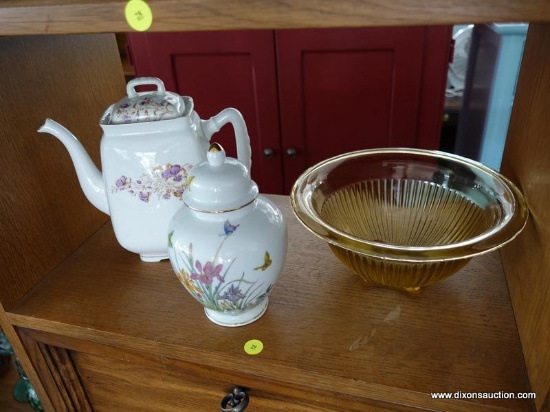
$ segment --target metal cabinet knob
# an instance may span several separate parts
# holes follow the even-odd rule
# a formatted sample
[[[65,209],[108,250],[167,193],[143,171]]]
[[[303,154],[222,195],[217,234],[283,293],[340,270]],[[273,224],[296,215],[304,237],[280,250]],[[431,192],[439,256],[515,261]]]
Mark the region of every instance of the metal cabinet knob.
[[[240,412],[244,411],[247,407],[249,402],[249,397],[247,393],[243,389],[239,387],[235,387],[232,392],[225,395],[221,402],[221,412]]]
[[[297,150],[294,148],[288,148],[286,151],[287,156],[292,158],[297,156]]]
[[[264,156],[269,158],[273,157],[275,152],[274,151],[272,148],[265,148],[263,151]]]

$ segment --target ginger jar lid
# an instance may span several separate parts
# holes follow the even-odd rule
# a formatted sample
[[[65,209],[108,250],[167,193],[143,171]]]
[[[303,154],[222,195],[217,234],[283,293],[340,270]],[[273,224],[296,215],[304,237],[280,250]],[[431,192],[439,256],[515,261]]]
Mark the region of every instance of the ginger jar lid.
[[[227,212],[239,209],[249,204],[257,198],[259,192],[258,185],[250,178],[250,171],[246,166],[236,159],[227,156],[223,148],[219,143],[212,143],[207,154],[207,160],[194,166],[188,179],[188,185],[183,195],[183,202],[190,208],[197,211],[212,213],[218,213]]]
[[[144,77],[131,80],[127,85],[127,96],[111,106],[105,113],[101,120],[101,124],[112,124],[110,125],[138,123],[174,119],[185,115],[186,104],[184,98],[178,94],[166,91],[164,84],[160,79],[152,77]],[[157,87],[155,91],[137,92],[136,87],[145,85]]]

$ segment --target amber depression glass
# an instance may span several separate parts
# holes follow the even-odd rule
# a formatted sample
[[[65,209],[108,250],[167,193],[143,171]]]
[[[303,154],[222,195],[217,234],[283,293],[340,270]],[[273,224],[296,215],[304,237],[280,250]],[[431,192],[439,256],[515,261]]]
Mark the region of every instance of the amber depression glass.
[[[459,156],[441,152],[416,149],[374,149],[348,153],[328,159],[308,169],[296,181],[291,192],[291,203],[296,216],[311,232],[325,240],[338,258],[352,270],[370,283],[413,291],[447,278],[467,264],[472,257],[494,250],[513,239],[524,227],[529,213],[524,197],[517,187],[499,173],[479,163]]]

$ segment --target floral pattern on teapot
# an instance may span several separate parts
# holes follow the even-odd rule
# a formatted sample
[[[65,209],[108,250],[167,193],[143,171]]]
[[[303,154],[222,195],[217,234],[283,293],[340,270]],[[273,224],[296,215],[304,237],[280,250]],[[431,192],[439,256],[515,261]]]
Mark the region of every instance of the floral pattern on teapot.
[[[139,122],[157,121],[167,119],[172,119],[178,117],[179,113],[173,104],[165,100],[156,99],[148,96],[145,96],[133,101],[122,104],[113,112],[113,122],[117,124],[121,124]]]
[[[223,233],[219,233],[222,239],[213,258],[205,263],[195,259],[193,255],[193,244],[189,243],[188,251],[181,250],[181,254],[177,253],[174,265],[176,275],[182,284],[196,300],[203,304],[206,308],[223,312],[241,312],[255,307],[265,299],[272,288],[272,283],[266,287],[260,282],[248,280],[244,271],[240,277],[228,276],[234,280],[226,282],[227,277],[236,258],[231,259],[228,264],[218,263],[218,256],[226,240],[238,229],[239,225],[232,225],[228,220],[224,222]],[[272,262],[268,251],[265,252],[264,262],[258,262],[258,266],[252,269],[264,271]],[[173,248],[172,240],[173,230],[168,237],[168,247]]]
[[[112,187],[112,193],[116,193],[120,191],[124,191],[129,194],[144,202],[149,202],[151,195],[154,194],[160,199],[168,200],[174,197],[181,200],[182,195],[188,184],[188,174],[192,167],[190,164],[178,165],[167,164],[167,165],[154,168],[148,173],[141,175],[137,180],[124,175],[120,176]]]

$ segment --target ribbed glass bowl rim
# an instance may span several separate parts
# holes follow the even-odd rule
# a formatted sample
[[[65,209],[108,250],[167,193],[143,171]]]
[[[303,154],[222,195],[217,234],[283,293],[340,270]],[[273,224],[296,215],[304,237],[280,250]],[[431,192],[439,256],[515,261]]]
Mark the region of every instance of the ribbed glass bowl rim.
[[[296,217],[310,232],[329,243],[342,248],[366,256],[386,260],[405,262],[420,262],[424,263],[463,259],[468,259],[498,249],[514,239],[525,227],[529,213],[524,195],[511,181],[498,172],[481,163],[458,155],[435,150],[403,148],[381,148],[379,149],[365,149],[341,154],[322,161],[305,170],[295,182],[291,190],[290,197],[291,206]],[[513,200],[511,216],[481,234],[461,242],[442,245],[424,247],[392,245],[363,239],[340,230],[324,221],[315,210],[311,202],[313,191],[309,180],[311,176],[325,169],[330,169],[343,162],[361,156],[386,155],[411,155],[434,159],[442,159],[461,164],[475,170],[479,174],[489,176],[497,181],[508,190]]]

